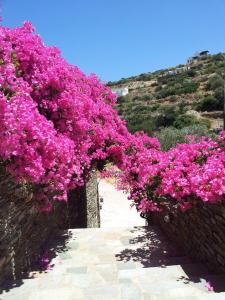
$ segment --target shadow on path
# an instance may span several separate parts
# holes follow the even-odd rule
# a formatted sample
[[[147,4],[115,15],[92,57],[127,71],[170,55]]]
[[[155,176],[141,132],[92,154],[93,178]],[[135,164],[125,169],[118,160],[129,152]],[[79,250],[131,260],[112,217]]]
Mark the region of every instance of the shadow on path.
[[[144,268],[155,267],[161,267],[174,264],[175,259],[179,260],[179,258],[183,256],[180,251],[169,242],[161,233],[160,229],[151,227],[142,228],[140,232],[140,227],[135,228],[129,232],[133,233],[137,231],[141,233],[134,238],[129,239],[129,243],[131,247],[125,249],[116,255],[116,260],[126,262],[131,261],[136,262],[140,262]],[[190,262],[186,257],[185,259]]]
[[[117,261],[126,262],[138,262],[145,268],[155,267],[166,268],[173,265],[180,265],[186,276],[181,276],[177,278],[177,281],[181,281],[185,284],[196,283],[201,284],[205,290],[209,284],[209,286],[213,287],[214,292],[225,292],[225,274],[210,274],[210,271],[203,264],[194,262],[187,256],[168,241],[159,228],[151,227],[143,228],[141,232],[139,227],[135,227],[133,231],[129,232],[139,231],[140,233],[134,238],[129,239],[130,246],[115,255]]]
[[[68,249],[67,243],[72,236],[72,233],[71,233],[66,230],[65,231],[61,231],[57,233],[53,234],[51,238],[44,249],[42,250],[42,254],[41,256],[38,252],[37,255],[40,259],[27,270],[23,271],[19,270],[16,269],[16,278],[13,280],[5,282],[0,289],[0,295],[3,291],[7,292],[16,287],[17,287],[21,286],[24,282],[24,280],[30,280],[35,279],[35,274],[40,273],[47,272],[47,270],[51,270],[54,266],[54,264],[51,264],[52,259],[56,257],[58,253],[62,253],[67,251]]]

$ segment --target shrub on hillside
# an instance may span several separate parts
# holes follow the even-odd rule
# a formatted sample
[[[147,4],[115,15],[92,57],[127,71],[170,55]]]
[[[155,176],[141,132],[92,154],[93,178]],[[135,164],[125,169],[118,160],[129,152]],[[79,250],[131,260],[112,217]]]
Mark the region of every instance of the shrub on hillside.
[[[178,114],[178,111],[177,111],[175,106],[173,105],[163,105],[165,106],[161,106],[161,107],[159,110],[159,114],[155,119],[155,123],[157,128],[164,127],[172,126]]]
[[[214,95],[217,100],[218,100],[221,105],[222,108],[223,106],[224,96],[225,96],[224,94],[225,92],[223,87],[219,87],[214,91]]]
[[[155,99],[154,98],[154,96],[153,95],[149,93],[150,94],[146,94],[140,97],[141,102],[142,101],[147,101]]]
[[[178,108],[179,114],[183,114],[187,111],[188,101],[185,99],[180,99],[180,100],[178,104]]]
[[[170,96],[171,97],[167,100],[172,103],[177,101],[177,96],[175,95],[174,95]]]
[[[218,54],[211,56],[211,60],[214,61],[224,61],[225,59],[225,54],[223,53],[218,53]]]
[[[161,147],[162,150],[165,151],[169,150],[170,148],[175,147],[177,143],[183,143],[185,142],[185,138],[181,131],[173,127],[167,127],[156,133],[155,136],[159,139]]]
[[[130,98],[127,94],[126,96],[118,96],[117,99],[117,103],[120,104],[126,102],[130,100]]]
[[[191,69],[187,71],[187,75],[190,77],[195,77],[197,73],[196,70]]]
[[[199,123],[199,122],[195,116],[193,115],[181,114],[176,117],[174,123],[173,121],[173,126],[178,129],[182,129],[181,128],[193,125]]]
[[[179,129],[172,127],[170,127],[163,129],[159,132],[154,135],[159,139],[161,146],[162,151],[166,151],[173,147],[174,147],[179,143],[184,143],[188,142],[187,136],[192,135],[196,137],[206,136],[207,138],[211,138],[215,139],[217,136],[216,134],[209,130],[206,126],[202,125],[195,124],[190,126]]]
[[[204,70],[204,74],[211,74],[216,72],[218,68],[217,67],[214,63],[209,63],[205,68]]]
[[[177,94],[189,93],[193,93],[197,91],[199,84],[195,82],[191,81],[192,82],[186,82],[177,92]]]
[[[169,96],[178,95],[183,94],[196,92],[198,88],[199,84],[190,80],[185,80],[182,82],[178,81],[170,83],[165,87],[156,92],[155,97],[158,99],[165,98]]]
[[[135,114],[139,114],[145,112],[149,109],[149,107],[145,105],[138,105],[134,107],[133,107],[132,111],[136,112],[135,113]]]
[[[219,68],[223,69],[225,66],[225,61],[221,61],[216,63],[218,67]]]
[[[161,85],[157,85],[156,89],[155,87],[155,92],[160,92],[162,89],[162,85],[160,84]]]
[[[208,95],[199,101],[196,105],[196,110],[199,111],[212,111],[221,110],[223,109],[223,105],[221,101],[216,98],[216,97],[212,95]]]
[[[173,86],[168,86],[170,87],[166,87],[159,90],[161,91],[156,92],[155,97],[158,99],[165,98],[169,96],[175,95],[176,93],[176,88]]]
[[[161,106],[161,104],[157,103],[150,106],[151,113],[152,112],[154,112],[158,110]]]
[[[213,91],[220,87],[224,87],[224,81],[222,77],[218,75],[214,76],[209,79],[207,86],[206,84],[206,89],[209,90],[213,90]]]
[[[199,125],[202,126],[203,126],[209,129],[211,128],[211,121],[207,118],[202,118],[200,119],[199,120]]]
[[[129,120],[128,118],[127,123],[128,130],[132,133],[134,133],[138,131],[143,131],[148,134],[151,135],[155,127],[155,125],[154,118],[149,117],[145,116],[141,116],[134,120],[135,119]]]
[[[136,80],[139,81],[148,81],[152,79],[152,74],[151,73],[147,74],[149,73],[142,73],[144,74],[139,74],[141,75],[137,76]]]

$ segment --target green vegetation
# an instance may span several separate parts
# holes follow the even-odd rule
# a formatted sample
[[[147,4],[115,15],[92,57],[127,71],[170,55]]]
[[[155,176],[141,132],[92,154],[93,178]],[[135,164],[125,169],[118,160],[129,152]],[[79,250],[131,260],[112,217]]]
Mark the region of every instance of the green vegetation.
[[[206,86],[206,89],[209,90],[215,91],[216,89],[224,86],[224,81],[222,77],[218,75],[211,77],[208,82]]]
[[[222,110],[223,108],[223,99],[222,92],[219,96],[218,94],[218,100],[215,96],[211,95],[205,97],[200,100],[198,104],[197,102],[196,109],[199,111],[215,111]]]
[[[182,128],[190,126],[194,124],[198,124],[199,122],[197,118],[193,115],[182,114],[178,116],[177,117],[174,122],[173,125],[174,127],[178,129],[182,129]]]
[[[166,151],[173,147],[175,147],[177,143],[184,143],[188,142],[187,136],[194,135],[192,136],[199,137],[204,136],[215,139],[216,135],[213,131],[209,131],[207,127],[203,125],[192,125],[181,129],[180,130],[173,127],[169,127],[164,129],[159,132],[158,132],[154,135],[159,139],[161,146],[162,151]]]
[[[225,53],[219,53],[214,55],[210,55],[201,59],[197,63],[191,64],[189,70],[185,69],[186,65],[180,65],[174,68],[160,70],[150,73],[145,73],[127,78],[123,78],[116,82],[110,82],[109,85],[113,87],[122,87],[127,86],[129,89],[129,94],[123,97],[118,97],[117,102],[117,108],[122,118],[126,120],[128,127],[131,132],[142,130],[149,134],[156,132],[163,131],[167,127],[173,128],[174,132],[181,131],[183,135],[183,130],[192,126],[199,128],[203,126],[206,130],[210,127],[211,123],[208,119],[200,117],[203,112],[223,111],[225,75]],[[196,113],[186,113],[192,110],[197,111]]]
[[[175,82],[168,84],[165,88],[157,89],[159,90],[155,95],[157,99],[165,98],[166,97],[175,95],[179,95],[188,93],[192,93],[196,92],[199,85],[198,84],[198,83],[191,81],[193,80],[189,80],[185,79],[181,84],[179,81],[177,83]]]

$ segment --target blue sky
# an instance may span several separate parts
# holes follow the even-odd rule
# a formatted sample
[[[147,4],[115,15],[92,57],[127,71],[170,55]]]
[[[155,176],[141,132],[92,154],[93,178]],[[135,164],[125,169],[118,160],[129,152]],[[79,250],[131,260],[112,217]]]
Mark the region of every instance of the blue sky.
[[[55,45],[60,48],[64,57],[71,63],[77,65],[87,74],[94,72],[103,80],[116,80],[121,78],[152,71],[183,63],[194,52],[200,50],[208,50],[212,53],[225,52],[225,0],[119,0],[66,0],[62,1],[56,0],[21,0],[15,1],[11,0],[0,0],[3,20],[3,25],[11,27],[20,26],[24,20],[30,20],[47,45]]]

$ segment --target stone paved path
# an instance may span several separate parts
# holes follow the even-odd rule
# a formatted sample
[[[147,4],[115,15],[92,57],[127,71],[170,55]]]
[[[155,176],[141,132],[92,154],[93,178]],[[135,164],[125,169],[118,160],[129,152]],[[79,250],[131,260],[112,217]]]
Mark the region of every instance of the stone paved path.
[[[102,197],[104,201],[101,205],[102,205],[102,209],[100,210],[101,220],[101,228],[114,227],[140,226],[145,226],[145,219],[141,218],[134,207],[132,209],[130,206],[132,202],[127,200],[127,195],[120,191],[116,190],[114,186],[110,183],[102,179],[99,183],[99,191],[100,197]]]
[[[18,282],[16,286],[0,296],[0,300],[117,300],[121,299],[136,300],[205,300],[210,299],[220,300],[225,299],[225,276],[210,276],[202,264],[194,264],[167,241],[157,227],[134,226],[133,221],[129,220],[127,214],[127,226],[120,227],[104,226],[98,229],[73,229],[60,233],[49,246],[48,255],[50,259],[50,264],[46,272],[32,272],[29,279],[24,279],[22,283]],[[100,189],[100,193],[104,194],[104,205],[109,204],[111,200],[105,198],[112,195],[108,190]],[[205,285],[208,280],[215,287],[216,293],[208,292]],[[105,215],[105,225],[111,225],[106,222],[112,208]],[[116,223],[117,215],[113,215]],[[116,196],[120,198],[114,190]]]

